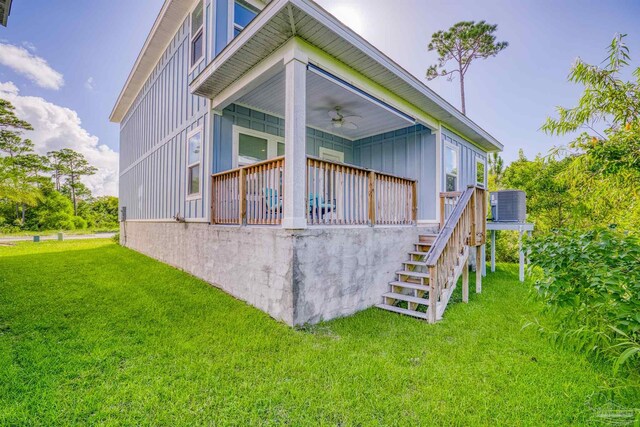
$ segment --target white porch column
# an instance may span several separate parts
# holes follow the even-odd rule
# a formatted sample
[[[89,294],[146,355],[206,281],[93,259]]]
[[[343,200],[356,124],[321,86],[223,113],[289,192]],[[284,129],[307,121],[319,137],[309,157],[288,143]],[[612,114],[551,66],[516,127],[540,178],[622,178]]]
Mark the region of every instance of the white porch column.
[[[306,212],[306,72],[307,61],[293,49],[290,55],[285,55],[285,72],[286,76],[285,103],[285,161],[283,215],[282,226],[288,229],[301,229],[307,227]]]

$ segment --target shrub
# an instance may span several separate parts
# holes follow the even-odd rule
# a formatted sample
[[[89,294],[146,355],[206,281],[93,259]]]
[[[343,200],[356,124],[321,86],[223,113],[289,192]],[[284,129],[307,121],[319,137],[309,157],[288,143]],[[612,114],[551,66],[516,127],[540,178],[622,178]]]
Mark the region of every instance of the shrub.
[[[501,230],[496,232],[496,260],[499,262],[515,263],[519,262],[519,251],[518,238],[519,232],[510,230]],[[486,252],[488,258],[491,252],[491,244],[490,231],[487,238],[487,247]]]
[[[87,221],[81,217],[77,216],[73,216],[72,218],[73,226],[74,224],[74,229],[86,229],[87,227]]]
[[[112,239],[116,244],[120,245],[120,233],[118,232],[119,233],[115,233],[115,234],[112,238]]]
[[[564,342],[572,344],[586,351],[614,359],[617,368],[620,364],[631,363],[640,368],[640,240],[637,235],[618,231],[613,227],[588,231],[575,231],[561,230],[528,242],[531,265],[540,269],[535,285],[538,294],[549,309],[557,314],[554,333]]]

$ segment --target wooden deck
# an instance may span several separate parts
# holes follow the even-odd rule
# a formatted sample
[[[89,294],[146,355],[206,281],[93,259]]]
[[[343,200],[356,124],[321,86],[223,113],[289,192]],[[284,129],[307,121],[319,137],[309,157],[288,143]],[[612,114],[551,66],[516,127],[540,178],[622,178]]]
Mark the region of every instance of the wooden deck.
[[[417,223],[417,181],[410,179],[342,163],[328,161],[313,157],[307,157],[306,174],[306,216],[308,225],[409,225]],[[282,223],[283,213],[284,175],[285,163],[284,156],[212,175],[212,209],[211,216],[213,224],[263,225],[278,225]]]

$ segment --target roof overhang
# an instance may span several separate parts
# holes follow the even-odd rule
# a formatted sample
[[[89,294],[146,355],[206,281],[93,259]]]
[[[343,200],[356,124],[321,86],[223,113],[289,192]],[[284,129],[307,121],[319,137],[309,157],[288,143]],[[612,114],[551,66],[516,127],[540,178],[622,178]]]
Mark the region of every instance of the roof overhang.
[[[437,121],[487,151],[500,151],[504,147],[501,143],[416,78],[311,0],[274,0],[191,82],[190,89],[194,94],[213,99],[294,37],[316,48],[377,85],[384,88]]]
[[[6,27],[7,25],[7,21],[10,14],[12,2],[12,0],[0,0],[0,24]]]
[[[165,1],[144,44],[110,115],[110,121],[117,123],[121,122],[136,98],[180,26],[186,18],[195,0],[165,0]]]

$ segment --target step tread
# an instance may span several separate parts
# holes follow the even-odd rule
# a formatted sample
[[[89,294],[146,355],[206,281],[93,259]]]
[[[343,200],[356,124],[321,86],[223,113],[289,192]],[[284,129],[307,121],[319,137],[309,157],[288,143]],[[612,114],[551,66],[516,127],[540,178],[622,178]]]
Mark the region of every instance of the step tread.
[[[386,304],[377,304],[376,307],[386,310],[402,314],[427,320],[428,318],[426,313],[419,312],[398,307]]]
[[[404,294],[391,292],[386,292],[388,293],[383,294],[383,297],[393,298],[393,299],[406,301],[409,302],[426,305],[430,304],[429,303],[429,299],[422,298]]]
[[[412,255],[425,256],[429,253],[428,252],[414,251],[410,251],[409,254]]]
[[[397,271],[396,274],[401,275],[409,276],[412,277],[425,278],[429,278],[429,274],[428,273],[424,273],[411,271]]]
[[[411,260],[407,261],[404,261],[403,264],[419,266],[426,266],[426,263],[421,261],[418,261]]]
[[[401,287],[423,291],[429,291],[431,287],[427,286],[408,282],[393,281],[388,283],[390,284],[388,285]]]

